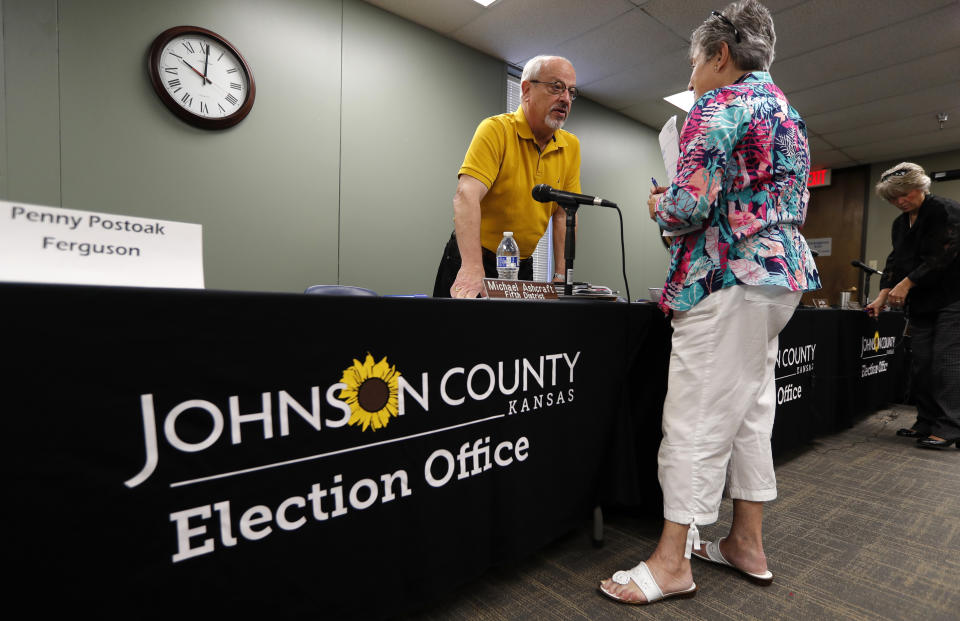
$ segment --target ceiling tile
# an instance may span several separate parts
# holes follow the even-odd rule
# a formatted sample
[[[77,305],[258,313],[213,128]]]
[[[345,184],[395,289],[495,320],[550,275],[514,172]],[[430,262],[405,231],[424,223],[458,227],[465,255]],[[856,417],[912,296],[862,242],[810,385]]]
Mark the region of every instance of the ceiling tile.
[[[926,131],[924,120],[960,101],[960,5],[959,0],[765,0],[774,15],[778,37],[777,58],[771,73],[807,122],[814,161],[846,166],[900,157],[902,153],[955,149],[952,125],[941,132]],[[685,90],[689,77],[686,43],[692,30],[714,11],[723,8],[726,0],[498,0],[487,10],[467,0],[368,0],[375,5],[517,66],[537,53],[562,53],[574,62],[585,97],[656,129],[672,114],[685,115],[661,100],[663,96]],[[960,125],[960,111],[951,114]]]
[[[812,134],[808,134],[808,140],[811,151],[826,151],[834,149],[838,146],[831,143],[831,142],[821,137],[811,133]]]
[[[955,4],[957,0],[810,0],[775,14],[777,36],[777,56],[782,59],[808,52],[888,26],[901,24],[913,18],[947,5]],[[904,29],[900,32],[903,36],[901,49],[913,43],[917,35]]]
[[[537,54],[551,54],[563,43],[606,23],[635,8],[628,0],[591,0],[588,5],[581,0],[501,0],[477,18],[453,33],[454,38],[470,46],[519,66]]]
[[[915,136],[898,138],[845,148],[844,151],[854,158],[868,161],[880,161],[894,159],[904,159],[925,154],[943,152],[960,148],[960,123],[955,127]],[[956,167],[960,167],[959,160]]]
[[[685,90],[689,80],[689,65],[686,50],[677,50],[630,69],[595,82],[583,84],[585,93],[597,102],[617,110],[646,101],[660,100],[664,97]]]
[[[692,31],[710,16],[712,10],[721,10],[727,3],[722,0],[685,0],[681,2],[674,0],[651,0],[644,5],[643,9],[660,23],[688,42]],[[764,3],[773,14],[776,25],[778,19],[777,15],[779,11],[795,5],[801,0],[769,0]]]
[[[688,47],[687,42],[662,26],[641,10],[635,9],[580,36],[574,38],[560,45],[556,50],[557,54],[567,57],[575,65],[579,84],[592,82],[650,61],[652,57],[675,51],[685,51]]]
[[[929,113],[888,122],[878,125],[869,126],[827,134],[823,137],[837,148],[846,148],[858,145],[872,144],[879,141],[921,136],[928,133],[936,133],[943,131],[939,127],[936,113]],[[958,119],[953,123],[948,122],[943,125],[945,129],[960,125],[960,101],[956,101],[951,109],[945,109],[951,118]]]
[[[475,2],[463,0],[456,1],[444,0],[365,0],[370,4],[424,26],[439,33],[446,34],[464,26],[481,15],[486,9]]]
[[[779,54],[771,69],[778,84],[789,94],[818,85],[905,63],[912,60],[954,49],[954,64],[959,64],[960,52],[956,52],[960,36],[960,2],[947,7],[890,27],[884,28],[783,60]],[[913,37],[908,45],[892,45],[901,41],[904,32],[924,33],[922,37]],[[932,65],[919,70],[925,74],[943,69]]]
[[[954,50],[871,72],[865,74],[797,92],[789,92],[788,97],[792,105],[806,117],[833,110],[885,99],[900,95],[906,95],[953,82],[960,82],[960,46]]]
[[[840,150],[828,150],[812,153],[811,169],[834,168],[840,168],[852,166],[859,164],[860,162],[856,161]]]
[[[807,126],[820,135],[826,135],[830,133],[895,121],[905,117],[941,111],[960,100],[960,83],[951,83],[908,94],[877,100],[816,115],[804,115]]]

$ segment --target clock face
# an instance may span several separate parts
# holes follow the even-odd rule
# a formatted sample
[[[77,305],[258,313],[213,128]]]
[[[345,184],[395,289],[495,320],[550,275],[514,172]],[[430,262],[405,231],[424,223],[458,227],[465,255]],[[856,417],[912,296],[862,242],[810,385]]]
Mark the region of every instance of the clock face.
[[[167,30],[156,39],[151,50],[149,69],[154,88],[160,98],[177,116],[194,125],[209,129],[229,128],[244,118],[252,105],[255,91],[252,75],[243,58],[229,42],[210,31],[201,28],[184,26]]]

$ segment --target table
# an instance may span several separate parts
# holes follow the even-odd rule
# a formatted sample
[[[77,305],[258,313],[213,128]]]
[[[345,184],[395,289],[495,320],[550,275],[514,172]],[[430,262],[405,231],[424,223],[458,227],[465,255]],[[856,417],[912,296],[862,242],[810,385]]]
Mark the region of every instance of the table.
[[[597,503],[604,456],[620,412],[627,343],[637,341],[658,310],[610,303],[311,297],[303,295],[16,284],[1,284],[8,333],[3,372],[8,445],[8,512],[13,513],[11,562],[16,575],[9,589],[40,613],[77,610],[135,617],[208,612],[296,616],[320,613],[323,618],[374,618],[395,614],[468,581],[495,564],[522,558],[581,524]]]
[[[778,406],[772,442],[775,456],[802,445],[814,437],[848,428],[859,418],[890,402],[905,402],[906,371],[903,334],[905,322],[901,312],[883,312],[877,320],[869,317],[862,311],[799,308],[780,336],[778,362],[776,373]]]
[[[398,614],[467,582],[494,565],[523,558],[582,523],[596,504],[657,504],[656,456],[669,350],[669,324],[653,305],[579,301],[535,302],[313,297],[301,295],[18,284],[0,284],[8,334],[3,365],[12,543],[9,557],[17,571],[9,590],[39,613],[75,611],[141,617],[205,613],[372,618]],[[800,310],[782,336],[774,446],[780,452],[848,422],[892,394],[903,320],[890,314],[875,325],[861,313]]]

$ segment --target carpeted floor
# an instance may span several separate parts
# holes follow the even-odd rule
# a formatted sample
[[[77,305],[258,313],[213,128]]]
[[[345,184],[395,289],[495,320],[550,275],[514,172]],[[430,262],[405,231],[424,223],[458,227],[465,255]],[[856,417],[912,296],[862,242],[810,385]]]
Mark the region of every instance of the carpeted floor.
[[[411,621],[440,619],[487,620],[541,619],[546,620],[650,618],[696,620],[794,619],[933,620],[960,620],[960,450],[926,450],[915,447],[913,440],[893,436],[897,428],[911,426],[916,410],[907,406],[894,406],[866,418],[848,431],[816,440],[806,448],[777,461],[779,499],[766,505],[765,546],[775,583],[767,588],[755,586],[726,569],[694,560],[694,577],[700,588],[696,598],[663,602],[648,606],[626,606],[605,599],[596,592],[598,580],[645,559],[654,548],[661,524],[655,518],[631,516],[622,512],[606,512],[605,546],[597,550],[590,543],[590,523],[524,562],[488,571],[482,578],[435,602],[432,606],[401,618]],[[731,501],[724,500],[718,524],[700,528],[704,540],[725,535],[731,519]]]

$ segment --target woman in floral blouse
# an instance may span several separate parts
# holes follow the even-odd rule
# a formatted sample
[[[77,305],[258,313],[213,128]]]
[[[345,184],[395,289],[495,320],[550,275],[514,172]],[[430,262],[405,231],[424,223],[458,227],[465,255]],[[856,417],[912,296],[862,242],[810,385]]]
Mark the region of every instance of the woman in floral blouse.
[[[711,15],[692,34],[690,87],[697,99],[682,129],[677,174],[670,186],[653,188],[648,203],[651,217],[671,239],[671,262],[659,306],[672,316],[673,332],[668,391],[663,412],[663,437],[659,454],[659,476],[664,498],[664,527],[657,547],[648,560],[601,583],[601,593],[625,603],[645,604],[669,597],[692,597],[696,592],[689,558],[693,556],[730,567],[757,584],[768,585],[773,581],[762,545],[762,504],[777,497],[770,441],[776,403],[774,373],[779,333],[791,317],[802,292],[819,288],[819,275],[801,230],[810,196],[806,188],[810,162],[805,124],[767,72],[774,56],[775,32],[770,12],[756,0],[740,0]],[[701,542],[697,526],[716,522],[724,485],[735,504],[731,533],[715,542]]]

